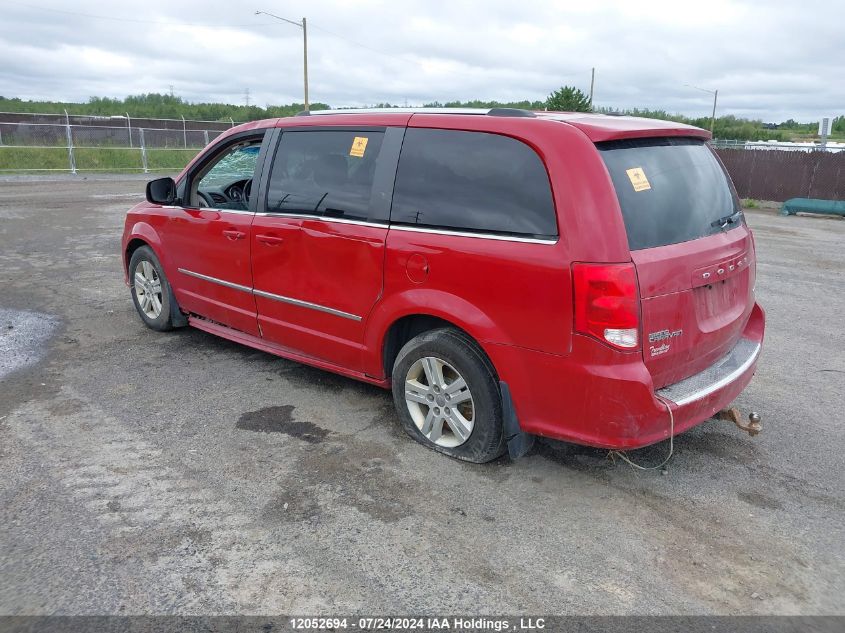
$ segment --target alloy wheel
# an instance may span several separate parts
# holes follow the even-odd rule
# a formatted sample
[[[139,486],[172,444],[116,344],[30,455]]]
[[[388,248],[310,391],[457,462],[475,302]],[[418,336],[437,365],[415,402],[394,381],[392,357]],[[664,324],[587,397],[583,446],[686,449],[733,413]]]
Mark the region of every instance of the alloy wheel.
[[[136,268],[134,275],[134,287],[138,303],[142,312],[150,319],[154,320],[159,317],[162,311],[162,283],[157,271],[151,262],[147,260],[142,260]]]
[[[428,440],[442,447],[458,447],[469,439],[475,423],[475,407],[471,392],[465,380],[455,368],[445,361],[436,357],[428,356],[415,361],[409,369],[405,381],[405,400],[412,419],[419,430]]]

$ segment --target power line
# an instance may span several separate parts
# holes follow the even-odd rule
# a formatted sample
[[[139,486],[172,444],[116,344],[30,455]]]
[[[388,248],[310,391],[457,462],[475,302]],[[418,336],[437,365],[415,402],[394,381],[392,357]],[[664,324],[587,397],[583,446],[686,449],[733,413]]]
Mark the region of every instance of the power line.
[[[212,28],[225,29],[251,27],[265,27],[275,26],[279,24],[266,22],[233,24],[178,22],[173,22],[92,14],[30,4],[13,0],[6,0],[7,3],[35,10],[94,19],[128,23],[157,25],[162,26]],[[398,56],[409,57],[414,57],[413,53],[391,52],[378,49],[361,43],[341,34],[326,28],[312,24],[311,28],[324,32],[353,46],[394,59]],[[557,76],[562,78],[582,74],[588,70],[579,71]],[[422,61],[416,60],[421,65]]]
[[[278,24],[266,22],[231,24],[209,23],[176,22],[149,20],[92,14],[30,4],[13,0],[6,0],[7,3],[31,9],[42,11],[109,21],[166,26],[176,26],[214,28],[226,29],[244,27],[273,26]],[[312,24],[310,28],[322,31],[357,47],[382,55],[393,58],[398,55],[407,56],[411,54],[384,51],[361,43],[341,34],[317,25]],[[579,72],[560,76],[564,77],[581,73]]]
[[[366,50],[390,57],[395,57],[398,53],[389,53],[357,42],[345,36],[325,28],[312,24],[310,28],[322,31],[346,42],[350,44]]]
[[[149,24],[163,26],[179,26],[213,28],[219,28],[224,29],[240,27],[269,26],[275,26],[275,24],[266,22],[256,23],[227,24],[223,23],[193,23],[160,21],[91,14],[29,4],[12,0],[6,0],[8,3],[31,9],[42,11],[89,18],[93,19],[142,24]]]

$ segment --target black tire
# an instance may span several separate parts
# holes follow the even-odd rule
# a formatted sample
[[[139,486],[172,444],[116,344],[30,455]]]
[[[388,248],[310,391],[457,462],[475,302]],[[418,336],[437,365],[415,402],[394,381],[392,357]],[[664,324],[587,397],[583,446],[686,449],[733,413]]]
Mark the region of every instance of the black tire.
[[[174,328],[171,315],[172,295],[169,283],[164,273],[163,268],[152,249],[147,246],[141,246],[133,252],[128,268],[131,294],[137,312],[146,326],[157,331],[168,331]],[[146,313],[139,302],[135,278],[136,271],[143,266],[146,261],[151,265],[161,283],[161,294],[160,298],[161,306],[160,313],[154,318]]]
[[[427,447],[455,458],[475,463],[486,463],[502,455],[506,448],[503,429],[503,407],[498,382],[492,364],[477,344],[461,331],[451,328],[443,328],[422,333],[405,344],[398,354],[392,370],[392,390],[396,409],[403,428],[413,438]],[[444,446],[436,443],[424,435],[411,414],[405,395],[408,373],[418,360],[431,356],[449,364],[464,380],[471,394],[474,406],[472,430],[466,440],[455,446]],[[457,441],[457,435],[453,433],[453,441]]]

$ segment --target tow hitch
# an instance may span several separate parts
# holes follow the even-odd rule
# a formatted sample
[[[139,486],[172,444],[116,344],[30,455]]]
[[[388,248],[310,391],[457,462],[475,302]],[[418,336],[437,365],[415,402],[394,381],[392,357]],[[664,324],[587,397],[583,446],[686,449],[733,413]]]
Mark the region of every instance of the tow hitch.
[[[715,417],[716,419],[732,421],[738,428],[746,432],[752,437],[756,435],[762,430],[761,417],[757,412],[751,412],[748,416],[748,423],[743,423],[741,414],[737,408],[733,407],[718,412]]]

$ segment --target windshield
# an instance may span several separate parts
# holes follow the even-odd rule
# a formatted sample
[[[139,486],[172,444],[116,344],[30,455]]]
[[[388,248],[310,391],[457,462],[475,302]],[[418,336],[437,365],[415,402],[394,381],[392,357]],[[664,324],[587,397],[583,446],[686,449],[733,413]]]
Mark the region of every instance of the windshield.
[[[709,147],[702,140],[681,138],[647,138],[606,142],[596,144],[611,176],[623,214],[630,250],[636,250],[684,242],[738,227],[743,223],[739,202],[721,165]]]

